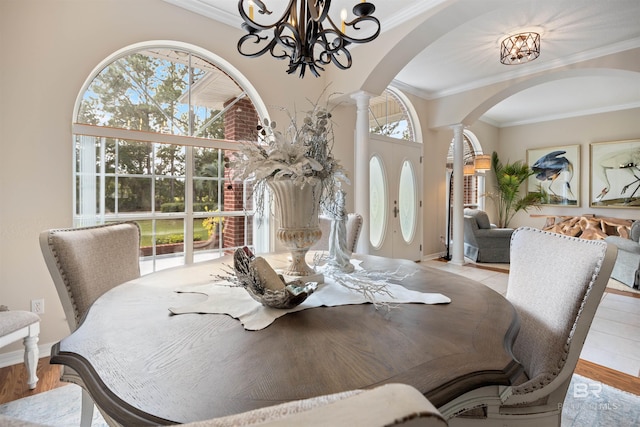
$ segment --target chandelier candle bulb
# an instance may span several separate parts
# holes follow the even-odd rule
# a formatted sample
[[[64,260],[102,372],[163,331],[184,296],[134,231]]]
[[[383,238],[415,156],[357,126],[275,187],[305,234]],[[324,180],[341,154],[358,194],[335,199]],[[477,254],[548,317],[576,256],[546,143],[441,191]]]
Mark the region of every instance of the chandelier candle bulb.
[[[276,13],[268,8],[266,0],[239,0],[238,9],[243,22],[241,26],[247,33],[238,40],[237,48],[240,54],[254,58],[269,52],[275,59],[288,60],[289,64],[287,72],[291,74],[297,73],[303,78],[307,69],[318,78],[326,65],[333,64],[344,71],[352,66],[352,57],[349,49],[351,44],[361,44],[369,42],[377,38],[380,32],[380,21],[372,15],[375,11],[375,6],[369,2],[356,3],[353,7],[354,20],[346,21],[347,14],[343,12],[340,28],[335,24],[336,20],[330,14],[331,1],[303,0],[289,0],[286,7],[282,9],[282,3]],[[261,17],[260,22],[254,21],[254,6],[258,8],[258,12]],[[351,34],[346,34],[348,26]],[[248,15],[246,10],[248,2]]]

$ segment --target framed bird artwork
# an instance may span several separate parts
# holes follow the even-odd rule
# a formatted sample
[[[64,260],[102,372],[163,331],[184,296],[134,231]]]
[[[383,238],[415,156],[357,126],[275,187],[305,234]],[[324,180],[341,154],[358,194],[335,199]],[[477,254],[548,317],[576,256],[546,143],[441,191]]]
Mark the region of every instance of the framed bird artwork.
[[[640,140],[590,143],[590,207],[619,208],[640,208]]]
[[[569,145],[531,149],[527,150],[527,163],[534,173],[529,178],[527,184],[527,192],[540,192],[544,195],[542,205],[555,205],[571,207],[580,207],[580,145]]]

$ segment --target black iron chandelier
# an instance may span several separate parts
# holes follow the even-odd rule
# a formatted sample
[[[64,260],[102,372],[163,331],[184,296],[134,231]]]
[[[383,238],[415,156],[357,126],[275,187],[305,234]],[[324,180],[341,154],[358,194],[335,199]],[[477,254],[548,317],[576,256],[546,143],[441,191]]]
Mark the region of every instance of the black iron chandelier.
[[[371,15],[375,12],[375,5],[364,0],[353,7],[354,20],[347,21],[347,11],[343,10],[340,17],[341,21],[338,26],[329,15],[331,0],[290,0],[284,12],[275,22],[263,23],[272,13],[261,0],[239,0],[238,5],[240,14],[244,21],[242,28],[248,32],[238,42],[238,51],[243,55],[249,57],[257,57],[269,52],[275,58],[289,61],[288,74],[299,72],[299,77],[304,77],[307,67],[317,78],[327,64],[332,63],[341,69],[348,69],[352,64],[352,58],[347,46],[353,43],[366,43],[375,39],[380,34],[380,21]],[[360,39],[347,34],[347,27],[352,33],[365,34]],[[262,19],[256,19],[255,8]]]

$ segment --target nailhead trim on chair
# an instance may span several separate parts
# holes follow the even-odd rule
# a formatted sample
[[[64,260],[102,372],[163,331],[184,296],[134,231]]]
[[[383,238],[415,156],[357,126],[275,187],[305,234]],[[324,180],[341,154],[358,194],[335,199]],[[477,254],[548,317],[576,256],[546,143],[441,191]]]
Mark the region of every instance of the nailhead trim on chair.
[[[61,275],[71,302],[74,312],[74,317],[76,325],[78,325],[80,320],[79,317],[79,313],[76,302],[75,302],[71,288],[65,271],[62,267],[59,258],[58,253],[53,244],[53,235],[58,232],[63,232],[73,230],[69,228],[67,229],[60,229],[52,230],[49,235],[47,241],[50,249],[56,261],[56,266]],[[102,227],[102,225],[90,228]]]
[[[53,244],[53,237],[56,233],[63,232],[67,232],[77,230],[77,228],[62,228],[50,230],[47,241],[50,249],[56,261],[56,266],[62,277],[74,311],[74,317],[76,325],[79,325],[81,319],[77,305],[73,295],[65,269],[63,269],[59,260],[59,256]],[[85,230],[105,228],[106,227],[112,226],[116,223],[110,223],[108,224],[99,224],[99,225],[83,227]],[[132,221],[123,221],[119,223],[136,223]],[[140,231],[138,227],[139,233],[140,238]]]
[[[537,382],[525,387],[520,390],[514,390],[514,394],[525,394],[543,388],[555,379],[564,366],[567,360],[573,336],[577,327],[579,319],[593,287],[596,279],[600,272],[605,253],[603,249],[602,255],[597,261],[595,269],[580,305],[573,324],[565,344],[563,348],[563,352],[556,370],[551,372],[543,377]],[[565,235],[562,235],[529,227],[523,227],[519,230],[530,230],[542,234],[560,236],[564,239],[575,241],[581,241],[601,246],[600,241],[594,240],[587,240]],[[511,239],[516,235],[515,231]]]

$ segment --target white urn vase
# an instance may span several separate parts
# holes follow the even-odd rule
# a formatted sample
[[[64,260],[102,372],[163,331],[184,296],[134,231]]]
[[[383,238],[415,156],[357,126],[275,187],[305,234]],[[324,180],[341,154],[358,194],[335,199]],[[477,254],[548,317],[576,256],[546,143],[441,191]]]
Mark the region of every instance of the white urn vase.
[[[291,263],[282,273],[283,275],[301,277],[304,281],[305,277],[317,276],[317,274],[307,263],[305,257],[309,248],[319,240],[322,234],[319,225],[318,217],[321,186],[320,182],[314,185],[306,184],[302,186],[289,179],[281,180],[273,180],[268,183],[273,195],[275,204],[275,214],[278,225],[276,236],[291,253],[292,259]]]

